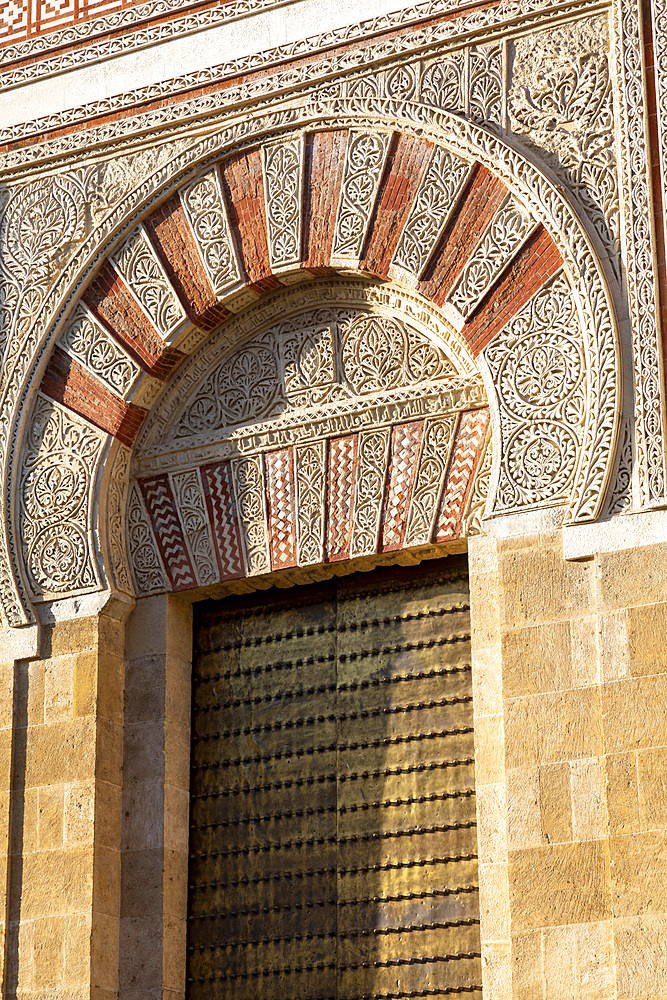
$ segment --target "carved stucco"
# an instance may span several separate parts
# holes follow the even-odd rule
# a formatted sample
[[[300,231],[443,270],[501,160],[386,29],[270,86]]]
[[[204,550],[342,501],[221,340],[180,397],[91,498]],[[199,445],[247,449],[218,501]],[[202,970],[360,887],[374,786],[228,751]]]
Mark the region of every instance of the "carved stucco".
[[[511,133],[542,157],[581,202],[590,217],[603,244],[611,253],[618,269],[620,222],[612,88],[609,60],[609,27],[607,14],[545,29],[517,39],[510,44],[510,83],[508,96],[509,126]]]
[[[147,197],[162,184],[166,175],[161,165],[170,155],[176,154],[171,170],[172,175],[221,148],[228,148],[245,134],[264,128],[285,128],[304,115],[297,108],[262,119],[258,116],[195,144],[183,137],[176,146],[170,145],[128,156],[127,167],[118,156],[89,168],[85,184],[82,170],[31,183],[4,193],[4,237],[15,244],[19,201],[27,198],[51,207],[49,218],[58,233],[73,232],[69,240],[53,240],[54,252],[43,256],[47,269],[42,284],[34,283],[29,296],[24,295],[21,284],[21,270],[12,265],[8,275],[3,327],[9,344],[8,356],[18,361],[12,377],[6,377],[4,409],[7,415],[13,411],[18,390],[24,380],[46,328],[45,312],[50,316],[59,296],[65,294],[68,286],[75,292],[77,271],[118,226],[122,218],[137,218]],[[454,146],[473,151],[512,182],[534,189],[533,206],[544,202],[538,172],[509,149],[497,146],[488,133],[476,133],[472,127],[467,129],[437,109],[413,103],[422,89],[422,100],[426,101],[425,79],[431,88],[437,73],[433,70],[418,83],[414,70],[407,66],[402,74],[388,70],[378,76],[377,97],[345,99],[338,86],[324,88],[318,98],[315,93],[305,115],[335,109],[335,114],[353,122],[355,115],[381,112],[390,116],[406,116],[424,134],[435,128],[434,134],[456,134]],[[607,377],[601,383],[597,374],[589,386],[590,402],[587,425],[582,432],[584,450],[598,455],[586,474],[580,468],[577,474],[579,498],[574,505],[588,517],[600,506],[585,499],[581,489],[587,477],[591,497],[599,496],[607,477],[608,458],[615,444],[615,392]],[[609,308],[598,310],[607,293],[602,282],[596,292],[590,286],[590,274],[579,287],[575,276],[575,292],[589,358],[594,358],[594,369],[613,373],[618,364],[614,353],[612,325],[605,319]],[[488,120],[495,128],[503,118],[502,99],[497,113],[488,111],[496,99],[494,51],[499,52],[499,67],[508,54],[487,45],[478,50],[463,50],[467,63],[466,78],[474,83],[470,66],[481,67],[479,80],[492,81],[486,92],[489,102],[486,115],[473,110],[474,98],[472,90],[464,92],[462,112]],[[10,570],[7,561],[1,575],[9,619],[16,624],[24,617],[16,598],[15,583],[21,593],[20,574],[14,557],[14,569]],[[539,204],[540,216],[547,219],[562,218],[555,226],[563,233],[568,228],[556,199],[550,194],[546,206]],[[74,192],[75,211],[69,222],[58,222],[58,212],[64,219],[64,196],[53,194],[57,190]],[[84,242],[92,225],[115,200],[123,206],[99,225],[93,236]],[[127,192],[143,170],[154,178],[139,185],[134,194]],[[49,288],[60,271],[61,275],[44,309],[43,305]],[[571,267],[579,255],[571,239]],[[606,322],[607,330],[600,340],[601,324]],[[7,443],[7,432],[0,427],[1,438]],[[613,210],[606,221],[613,229]],[[85,207],[92,202],[94,219]],[[578,28],[572,34],[577,38],[580,32]],[[3,259],[12,261],[10,253]],[[432,64],[424,63],[425,71]]]

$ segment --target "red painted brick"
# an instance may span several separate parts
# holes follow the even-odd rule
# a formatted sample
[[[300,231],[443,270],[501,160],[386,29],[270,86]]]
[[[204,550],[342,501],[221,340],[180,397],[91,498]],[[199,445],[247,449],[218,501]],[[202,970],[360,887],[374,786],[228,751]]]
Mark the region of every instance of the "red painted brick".
[[[432,143],[404,134],[395,134],[392,140],[363,252],[360,267],[382,277],[386,277],[402,231],[406,223],[433,149]]]
[[[271,274],[268,248],[266,218],[265,213],[261,151],[258,149],[226,160],[221,166],[222,185],[228,209],[230,221],[248,283],[262,290],[269,290],[282,284]]]
[[[303,266],[318,274],[330,262],[336,217],[344,168],[348,135],[347,131],[324,131],[308,135],[306,142],[305,157],[303,243]]]
[[[147,411],[131,403],[126,402],[93,377],[84,367],[56,346],[53,351],[40,387],[43,393],[71,410],[102,430],[112,435],[128,447],[133,445]]]
[[[483,167],[475,165],[457,206],[441,238],[425,274],[418,287],[424,296],[442,306],[470,256],[506,195],[507,190],[500,180]]]
[[[109,262],[105,262],[98,274],[85,291],[82,298],[91,311],[146,372],[160,379],[166,379],[184,356],[181,352],[167,346],[154,328],[128,288]]]
[[[145,222],[148,235],[185,310],[192,322],[205,330],[212,330],[231,314],[219,304],[207,274],[178,196],[176,195],[157,209]]]
[[[463,328],[462,333],[475,356],[483,350],[506,324],[563,265],[563,260],[551,237],[541,224],[524,245],[496,285],[487,294]]]

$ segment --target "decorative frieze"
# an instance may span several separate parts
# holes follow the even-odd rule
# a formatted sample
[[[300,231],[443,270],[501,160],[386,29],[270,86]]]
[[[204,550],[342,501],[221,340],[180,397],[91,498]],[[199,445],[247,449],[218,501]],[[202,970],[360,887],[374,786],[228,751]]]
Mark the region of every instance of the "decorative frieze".
[[[139,480],[155,543],[147,548],[134,574],[142,594],[142,581],[153,588],[160,563],[164,564],[170,589],[185,589],[302,566],[313,566],[408,548],[418,548],[457,538],[465,532],[475,475],[487,442],[488,407],[449,414],[425,426],[421,420],[376,428],[225,462]],[[130,497],[131,544],[146,545],[145,521],[137,508],[138,494],[134,485]],[[215,539],[218,565],[212,573],[211,538]],[[206,512],[200,503],[199,482],[205,484]],[[484,502],[482,485],[474,495],[477,506]]]

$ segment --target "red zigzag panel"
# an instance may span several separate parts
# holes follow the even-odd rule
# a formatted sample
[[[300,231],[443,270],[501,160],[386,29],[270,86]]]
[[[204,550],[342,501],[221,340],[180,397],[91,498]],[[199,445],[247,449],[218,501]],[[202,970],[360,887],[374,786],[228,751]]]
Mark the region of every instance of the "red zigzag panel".
[[[481,454],[489,422],[489,409],[482,409],[464,412],[460,415],[455,437],[435,528],[434,541],[438,543],[458,538],[461,532],[462,520]]]
[[[424,425],[424,421],[394,426],[392,430],[386,490],[382,517],[380,552],[399,550],[403,545],[413,487],[417,470],[419,453]]]
[[[222,581],[243,577],[245,572],[237,510],[234,495],[230,462],[210,464],[201,468],[201,475],[220,573],[220,577]]]
[[[270,551],[272,570],[296,566],[295,520],[296,516],[293,449],[288,448],[265,455]]]
[[[161,475],[150,479],[140,480],[139,484],[153,528],[162,559],[172,587],[176,592],[197,586],[197,581],[187,548],[180,519],[178,515],[168,475]]]
[[[326,559],[331,562],[343,560],[349,558],[350,552],[354,506],[356,471],[358,444],[357,435],[350,435],[329,441],[328,456],[328,480],[327,487],[328,511],[326,537]]]

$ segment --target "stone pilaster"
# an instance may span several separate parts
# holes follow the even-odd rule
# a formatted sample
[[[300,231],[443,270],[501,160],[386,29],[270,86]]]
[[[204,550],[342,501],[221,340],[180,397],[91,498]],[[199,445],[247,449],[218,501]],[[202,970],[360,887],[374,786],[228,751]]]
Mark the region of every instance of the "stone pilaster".
[[[145,1000],[168,996],[178,1000],[185,995],[185,977],[189,802],[190,724],[190,682],[192,651],[192,607],[168,595],[140,599],[127,624],[126,664],[122,852],[120,995],[125,1000]]]

